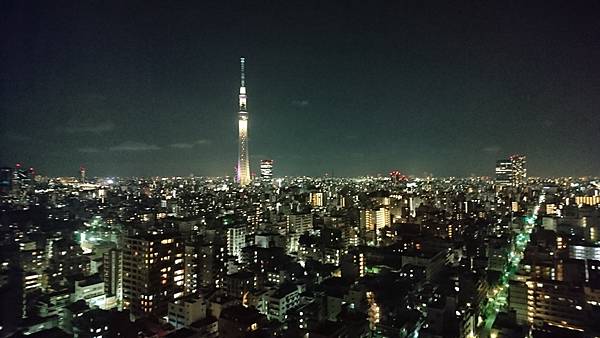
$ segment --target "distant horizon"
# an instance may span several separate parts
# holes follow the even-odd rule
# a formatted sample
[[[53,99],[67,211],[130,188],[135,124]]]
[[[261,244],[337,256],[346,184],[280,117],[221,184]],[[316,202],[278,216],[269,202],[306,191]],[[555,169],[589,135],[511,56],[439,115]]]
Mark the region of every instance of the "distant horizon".
[[[130,178],[188,178],[225,179],[233,179],[235,175],[201,175],[192,173],[187,174],[173,175],[174,174],[158,175],[86,175],[89,179],[104,179],[117,178],[121,179]],[[366,174],[350,176],[334,175],[330,173],[324,173],[320,175],[273,175],[273,180],[291,178],[341,178],[350,179],[373,178],[390,178],[390,172],[384,173]],[[474,174],[468,175],[437,175],[434,173],[429,173],[426,175],[422,175],[400,172],[410,179],[421,179],[434,178],[438,179],[455,178],[459,179],[478,178],[489,178],[493,181],[495,174],[485,175],[478,175]],[[587,179],[599,179],[600,175],[575,175],[553,176],[528,175],[527,176],[528,179],[555,179],[564,178]],[[55,179],[56,178],[78,178],[78,174],[54,175],[48,175],[38,172],[38,168],[34,168],[37,175],[47,178]],[[260,175],[252,175],[253,179],[260,179]],[[10,166],[0,166],[4,167],[15,168]]]
[[[587,174],[577,175],[573,174],[559,175],[531,175],[529,159],[526,154],[514,152],[490,162],[490,173],[448,174],[438,174],[428,170],[424,170],[419,173],[414,173],[409,171],[405,171],[400,168],[391,168],[387,171],[383,170],[378,172],[364,172],[351,175],[347,174],[338,174],[334,171],[325,171],[318,173],[306,174],[302,173],[286,174],[278,175],[278,169],[279,161],[268,158],[274,161],[274,177],[324,177],[328,175],[332,177],[348,178],[369,177],[387,176],[394,171],[398,171],[406,176],[418,178],[431,176],[440,178],[447,177],[465,178],[472,177],[494,177],[496,161],[507,159],[516,154],[525,155],[527,159],[527,177],[552,178],[575,177],[600,177],[600,173],[596,174]],[[131,173],[122,175],[109,173],[89,176],[102,178],[111,177],[187,177],[191,175],[198,177],[214,177],[218,178],[231,177],[235,177],[235,167],[232,167],[232,174],[215,173],[209,174],[189,172],[187,173],[170,173],[154,174],[150,173],[142,174]],[[74,167],[72,174],[66,173],[60,174],[54,173],[42,175],[48,177],[74,177],[78,176],[78,171],[81,166],[85,167],[89,175],[93,173],[94,169],[83,163]],[[259,161],[267,158],[251,161],[251,176],[256,177],[260,176]],[[35,167],[22,162],[18,162],[12,166],[10,165],[3,165],[0,167],[13,167],[18,164],[28,168],[33,167],[38,172],[40,168],[44,174],[44,168]]]

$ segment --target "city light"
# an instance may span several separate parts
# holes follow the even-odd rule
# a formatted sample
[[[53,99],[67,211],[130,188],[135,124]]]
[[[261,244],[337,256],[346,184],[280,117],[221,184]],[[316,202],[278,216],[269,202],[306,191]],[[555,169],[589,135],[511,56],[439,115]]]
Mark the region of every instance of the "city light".
[[[218,338],[265,337],[474,338],[600,336],[600,154],[598,150],[600,55],[600,4],[575,2],[533,4],[529,2],[440,2],[435,4],[404,2],[234,2],[60,2],[9,1],[1,6],[0,109],[3,124],[0,134],[0,337],[195,337]]]

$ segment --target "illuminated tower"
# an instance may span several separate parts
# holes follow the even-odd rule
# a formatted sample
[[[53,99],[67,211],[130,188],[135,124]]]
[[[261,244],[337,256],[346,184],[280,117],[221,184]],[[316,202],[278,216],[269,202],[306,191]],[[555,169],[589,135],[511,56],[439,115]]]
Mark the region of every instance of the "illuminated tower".
[[[248,123],[247,100],[245,81],[245,58],[240,58],[241,66],[241,82],[239,98],[239,117],[238,121],[239,125],[239,153],[237,171],[237,181],[241,186],[245,186],[249,184],[251,179],[250,176],[249,153],[248,146]]]
[[[80,183],[85,183],[86,177],[86,168],[84,166],[80,166]]]

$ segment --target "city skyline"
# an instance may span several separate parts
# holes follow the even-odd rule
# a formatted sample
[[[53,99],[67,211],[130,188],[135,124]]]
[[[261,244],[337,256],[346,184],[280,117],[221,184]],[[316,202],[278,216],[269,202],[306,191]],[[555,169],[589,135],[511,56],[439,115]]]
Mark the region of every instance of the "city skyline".
[[[459,176],[494,175],[494,161],[514,153],[526,153],[532,176],[594,175],[600,171],[600,155],[595,151],[600,125],[595,109],[600,103],[592,88],[597,88],[599,68],[594,62],[600,51],[589,33],[599,28],[590,8],[545,4],[543,19],[532,4],[481,6],[475,3],[457,7],[442,5],[432,14],[415,5],[345,6],[312,3],[270,8],[237,4],[217,6],[198,5],[164,11],[149,5],[141,14],[150,21],[135,27],[126,14],[136,10],[135,6],[72,4],[60,8],[6,3],[4,13],[19,13],[3,21],[0,106],[4,127],[0,136],[3,144],[0,161],[5,167],[24,162],[51,176],[74,175],[81,164],[94,176],[202,175],[207,176],[232,175],[237,145],[234,95],[238,76],[235,61],[240,54],[252,61],[253,106],[251,171],[258,175],[260,159],[276,159],[280,176],[331,174],[344,177],[383,174],[395,170],[414,175]],[[274,19],[263,13],[282,13]],[[241,20],[221,20],[233,15]]]
[[[0,0],[0,300],[0,338],[260,338],[572,338],[600,338],[600,113],[600,19],[600,2],[462,1],[458,2],[358,1],[89,1],[37,2]]]

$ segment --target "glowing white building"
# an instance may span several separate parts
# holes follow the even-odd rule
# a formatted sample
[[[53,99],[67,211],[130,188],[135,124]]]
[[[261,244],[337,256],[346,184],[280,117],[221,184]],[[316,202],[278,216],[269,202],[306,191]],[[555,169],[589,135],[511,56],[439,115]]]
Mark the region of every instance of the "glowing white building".
[[[273,160],[267,159],[261,160],[260,167],[261,178],[263,182],[271,183],[272,182],[273,172]]]
[[[241,82],[239,98],[239,117],[238,121],[239,127],[239,153],[237,169],[237,181],[242,186],[246,186],[251,182],[250,172],[248,142],[248,123],[247,100],[245,81],[245,58],[241,58]]]

